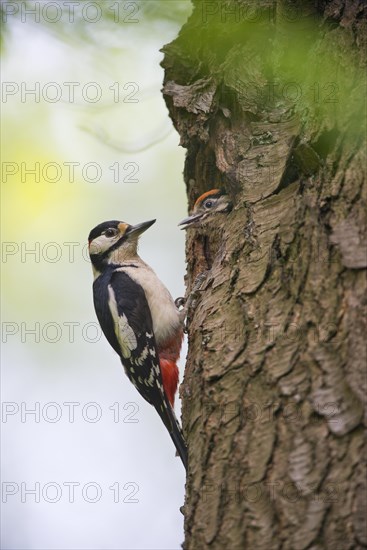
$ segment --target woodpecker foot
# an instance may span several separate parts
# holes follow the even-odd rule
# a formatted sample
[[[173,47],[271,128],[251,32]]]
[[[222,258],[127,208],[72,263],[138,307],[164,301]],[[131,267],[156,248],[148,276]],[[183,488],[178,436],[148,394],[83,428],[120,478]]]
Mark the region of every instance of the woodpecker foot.
[[[174,302],[178,310],[179,308],[180,312],[184,306],[186,301],[184,297],[177,297]]]

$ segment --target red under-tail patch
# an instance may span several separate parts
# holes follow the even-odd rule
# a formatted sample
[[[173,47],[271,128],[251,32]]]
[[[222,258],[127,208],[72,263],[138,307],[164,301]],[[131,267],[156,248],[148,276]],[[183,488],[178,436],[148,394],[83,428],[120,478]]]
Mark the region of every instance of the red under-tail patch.
[[[158,351],[163,384],[165,392],[172,406],[174,405],[174,399],[178,384],[179,374],[178,368],[176,363],[179,357],[183,338],[183,331],[180,330],[169,340],[162,345],[158,347]]]
[[[177,388],[179,376],[178,368],[175,362],[169,359],[160,358],[160,365],[161,371],[164,390],[173,408],[175,395]]]

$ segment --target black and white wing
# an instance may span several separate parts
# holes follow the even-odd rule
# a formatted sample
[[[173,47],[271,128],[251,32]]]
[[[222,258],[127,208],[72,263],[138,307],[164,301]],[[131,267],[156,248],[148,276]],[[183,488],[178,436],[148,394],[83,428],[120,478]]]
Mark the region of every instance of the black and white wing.
[[[180,427],[167,397],[164,391],[157,348],[154,335],[150,309],[143,288],[123,271],[115,270],[108,274],[99,276],[94,283],[94,300],[96,312],[103,331],[110,344],[119,355],[127,375],[144,399],[154,406],[168,430],[185,465],[187,461],[187,452]]]

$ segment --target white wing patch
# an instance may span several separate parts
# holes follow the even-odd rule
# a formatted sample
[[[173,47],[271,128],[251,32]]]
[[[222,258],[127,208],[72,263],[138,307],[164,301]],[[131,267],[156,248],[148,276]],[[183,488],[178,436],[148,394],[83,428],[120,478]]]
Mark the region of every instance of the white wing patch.
[[[115,295],[111,285],[108,286],[109,298],[109,306],[114,323],[114,330],[121,349],[121,352],[124,358],[131,358],[131,351],[137,348],[137,341],[133,330],[130,326],[126,317],[124,314],[120,316],[118,313],[117,305]]]

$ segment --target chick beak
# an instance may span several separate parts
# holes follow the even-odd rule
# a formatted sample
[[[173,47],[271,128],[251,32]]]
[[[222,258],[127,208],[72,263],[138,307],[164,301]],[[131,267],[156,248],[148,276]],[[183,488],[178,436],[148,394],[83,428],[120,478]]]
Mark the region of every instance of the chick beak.
[[[203,214],[199,213],[200,214],[193,214],[190,216],[182,220],[178,225],[179,226],[184,226],[180,228],[185,230],[187,229],[193,225],[198,221],[200,220]]]

